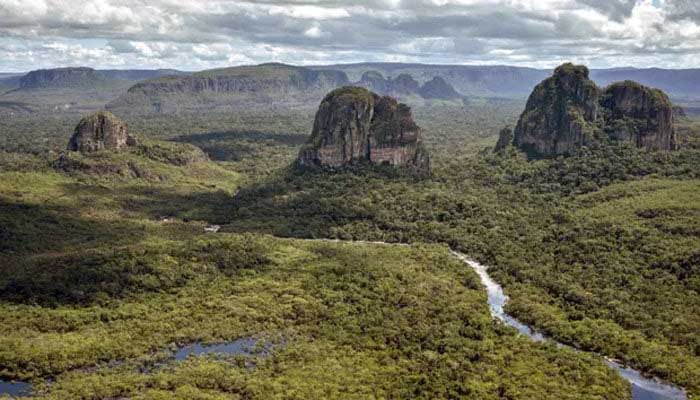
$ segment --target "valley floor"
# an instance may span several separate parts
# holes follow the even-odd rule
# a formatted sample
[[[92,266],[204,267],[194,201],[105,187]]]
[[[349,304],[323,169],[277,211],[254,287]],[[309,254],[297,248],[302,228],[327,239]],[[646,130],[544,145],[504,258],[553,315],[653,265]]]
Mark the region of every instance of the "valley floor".
[[[481,150],[495,142],[494,132],[509,116],[507,109],[416,109],[436,162],[433,177],[422,182],[390,170],[365,168],[334,175],[287,169],[304,137],[309,115],[245,116],[215,120],[170,121],[165,131],[160,120],[131,121],[149,139],[138,149],[122,154],[68,155],[39,151],[42,143],[14,141],[0,157],[0,379],[32,381],[39,399],[129,398],[140,399],[331,398],[629,399],[629,385],[597,357],[530,341],[491,319],[485,294],[476,274],[450,255],[448,245],[494,267],[490,272],[512,298],[507,311],[563,342],[613,357],[687,388],[692,397],[700,395],[700,274],[697,250],[700,246],[699,151],[695,145],[677,153],[657,155],[625,149],[604,149],[602,155],[526,162],[516,151],[499,156]],[[170,358],[180,344],[230,341],[253,337],[263,347],[249,356]],[[292,237],[390,241],[416,244],[410,247],[300,241]],[[196,160],[189,143],[203,148],[213,160]],[[205,233],[207,224],[221,224],[222,233]],[[47,144],[68,140],[48,135]]]

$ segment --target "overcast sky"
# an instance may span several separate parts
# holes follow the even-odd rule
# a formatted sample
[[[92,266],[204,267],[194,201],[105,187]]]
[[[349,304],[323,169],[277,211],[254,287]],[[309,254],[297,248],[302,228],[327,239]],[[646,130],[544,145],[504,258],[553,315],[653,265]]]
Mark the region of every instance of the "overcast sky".
[[[681,68],[700,67],[700,0],[346,0],[274,0],[252,1],[213,0],[0,0],[0,71],[13,72],[60,66],[89,66],[97,68],[175,68],[188,70],[276,61],[297,64],[327,64],[343,62],[378,61],[471,64],[502,64],[549,68],[565,61],[585,63],[593,67],[623,66]]]

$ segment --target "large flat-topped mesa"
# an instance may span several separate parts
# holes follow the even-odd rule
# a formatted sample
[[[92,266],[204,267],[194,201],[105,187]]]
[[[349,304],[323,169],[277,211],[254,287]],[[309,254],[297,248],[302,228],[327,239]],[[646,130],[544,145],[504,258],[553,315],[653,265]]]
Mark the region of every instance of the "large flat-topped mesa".
[[[409,107],[388,96],[381,97],[366,89],[358,87],[343,87],[330,92],[322,101],[316,114],[313,130],[309,141],[299,153],[298,162],[299,166],[314,166],[335,169],[357,163],[386,164],[398,167],[405,167],[422,174],[428,173],[430,168],[429,156],[422,142],[420,129],[413,120]]]
[[[670,150],[675,148],[675,136],[673,128],[673,107],[667,96],[660,90],[649,88],[632,81],[617,82],[604,89],[599,88],[589,77],[588,68],[567,63],[555,69],[553,76],[545,80],[535,87],[515,128],[513,144],[534,157],[547,157],[572,154],[579,148],[601,140],[608,141],[629,142],[637,147],[653,150]]]

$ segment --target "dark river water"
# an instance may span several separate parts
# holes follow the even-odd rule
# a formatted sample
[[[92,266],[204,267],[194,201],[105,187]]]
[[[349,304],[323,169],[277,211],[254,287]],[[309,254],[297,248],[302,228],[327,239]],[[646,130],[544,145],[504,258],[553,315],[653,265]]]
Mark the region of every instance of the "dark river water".
[[[606,364],[617,371],[623,378],[631,383],[633,400],[686,400],[687,396],[683,390],[672,385],[666,384],[655,379],[645,377],[639,372],[611,360],[605,360]],[[501,287],[488,275],[487,267],[468,259],[465,255],[453,251],[453,254],[476,271],[486,289],[491,313],[493,317],[499,319],[536,341],[550,340],[506,313],[503,308],[508,300]],[[564,347],[570,347],[563,344],[558,344]]]

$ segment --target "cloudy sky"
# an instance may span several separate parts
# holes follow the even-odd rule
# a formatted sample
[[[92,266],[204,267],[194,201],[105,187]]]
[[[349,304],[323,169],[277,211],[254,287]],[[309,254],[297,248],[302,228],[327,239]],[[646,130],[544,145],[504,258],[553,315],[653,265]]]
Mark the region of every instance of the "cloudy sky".
[[[342,62],[377,61],[472,64],[502,64],[549,68],[563,61],[574,61],[596,67],[624,66],[681,68],[700,67],[700,0],[273,0],[251,1],[219,0],[0,0],[0,71],[15,72],[48,67],[85,65],[100,68],[175,68],[188,70],[276,61],[297,64],[326,64]]]

